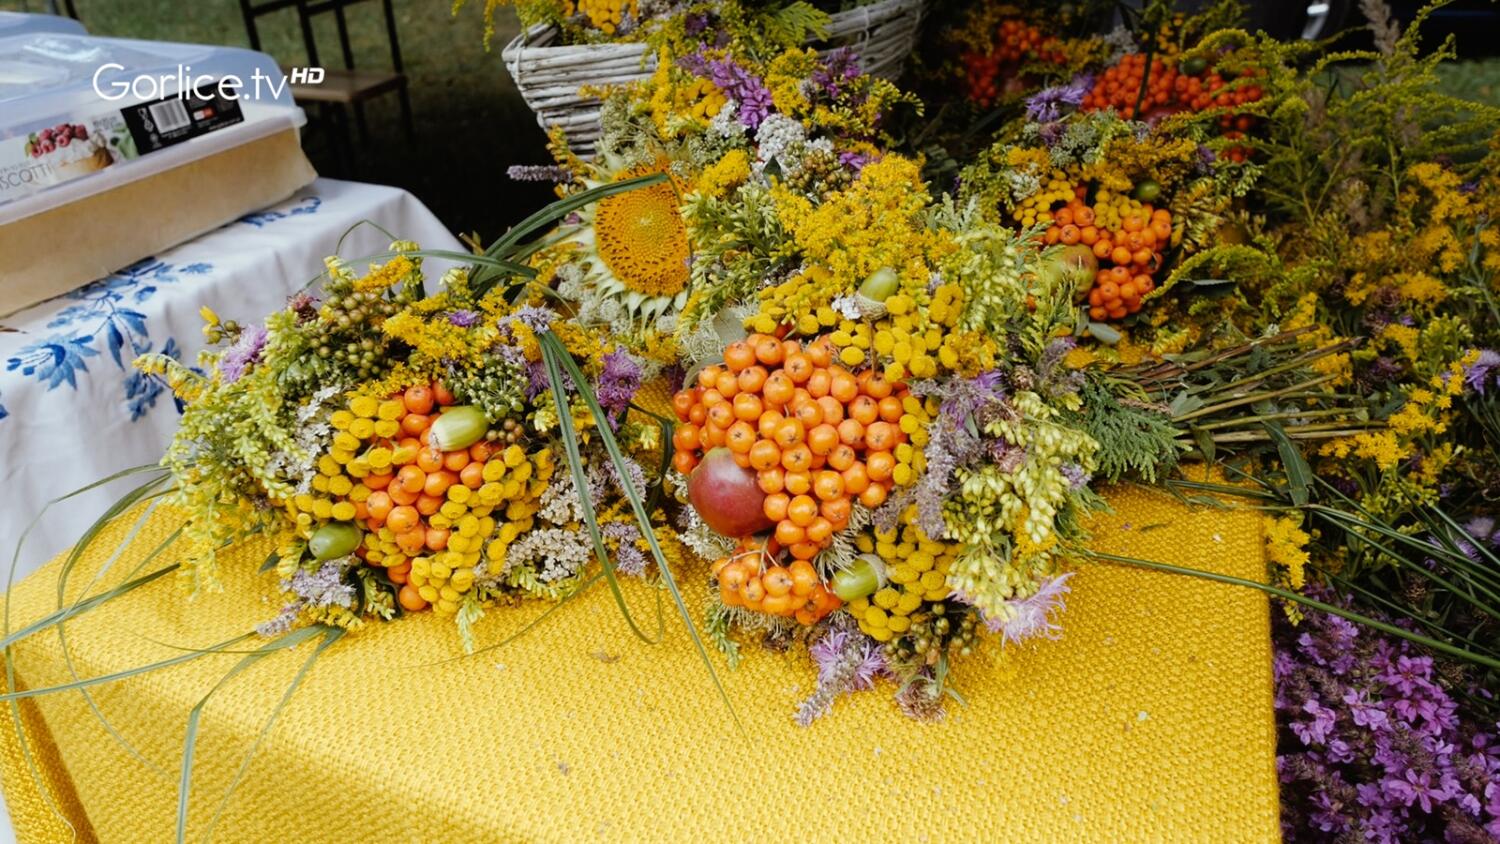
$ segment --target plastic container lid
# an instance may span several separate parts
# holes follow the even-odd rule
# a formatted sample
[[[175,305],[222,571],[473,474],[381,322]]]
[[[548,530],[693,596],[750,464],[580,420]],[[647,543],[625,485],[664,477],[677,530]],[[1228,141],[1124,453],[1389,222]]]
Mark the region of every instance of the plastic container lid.
[[[239,48],[141,41],[41,32],[7,36],[0,30],[0,210],[0,224],[127,182],[305,123],[305,116],[293,102],[288,81],[271,56]]]
[[[85,34],[87,30],[80,22],[71,18],[54,15],[11,12],[0,11],[0,37],[41,32]]]

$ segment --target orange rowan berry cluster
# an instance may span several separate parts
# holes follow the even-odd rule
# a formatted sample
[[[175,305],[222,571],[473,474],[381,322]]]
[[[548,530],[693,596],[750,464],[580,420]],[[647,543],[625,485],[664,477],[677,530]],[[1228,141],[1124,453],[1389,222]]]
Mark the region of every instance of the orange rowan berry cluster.
[[[740,541],[733,555],[716,560],[710,570],[718,583],[721,599],[726,606],[738,607],[783,617],[794,618],[803,625],[811,626],[842,605],[842,601],[825,585],[810,560],[795,559],[785,567],[776,562],[777,542],[773,539],[763,541],[746,537]]]
[[[1168,114],[1186,110],[1203,111],[1212,108],[1235,108],[1261,99],[1263,92],[1259,85],[1249,84],[1230,87],[1231,78],[1227,79],[1217,71],[1201,66],[1201,62],[1191,63],[1156,57],[1151,60],[1148,74],[1145,54],[1129,54],[1099,75],[1091,92],[1083,98],[1080,108],[1085,111],[1112,108],[1127,119]],[[1218,117],[1223,136],[1234,139],[1242,138],[1253,125],[1255,118],[1245,114],[1226,113]],[[1233,160],[1243,161],[1248,157],[1249,149],[1237,145],[1224,154]],[[1248,67],[1239,76],[1252,79],[1260,73]]]
[[[708,366],[699,372],[696,385],[676,393],[672,404],[681,423],[674,432],[674,467],[685,475],[694,469],[704,451],[726,445],[740,466],[756,470],[759,487],[765,493],[764,514],[775,526],[775,540],[796,559],[810,560],[830,543],[833,534],[848,525],[853,499],[870,508],[880,507],[897,481],[897,447],[908,442],[904,384],[893,383],[871,369],[855,374],[834,362],[832,345],[826,336],[804,346],[796,341],[756,334],[726,347],[724,366]]]
[[[1052,224],[1044,234],[1045,243],[1066,245],[1081,244],[1090,248],[1099,263],[1088,298],[1091,319],[1098,321],[1122,318],[1139,310],[1144,296],[1155,288],[1153,276],[1162,265],[1162,253],[1172,236],[1172,218],[1168,211],[1136,200],[1100,193],[1092,205],[1085,203],[1086,190],[1080,187],[1067,205],[1052,212]]]
[[[981,106],[991,106],[1005,87],[1001,71],[1011,71],[1021,64],[1030,62],[1067,63],[1066,54],[1062,52],[1060,40],[1053,36],[1043,34],[1040,29],[1017,19],[1008,19],[1001,22],[993,48],[987,53],[967,52],[960,58],[965,68],[969,98]]]

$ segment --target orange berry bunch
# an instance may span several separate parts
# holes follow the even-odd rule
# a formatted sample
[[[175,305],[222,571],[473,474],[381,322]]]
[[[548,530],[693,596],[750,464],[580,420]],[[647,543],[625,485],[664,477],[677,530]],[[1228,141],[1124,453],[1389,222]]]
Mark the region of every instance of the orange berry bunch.
[[[1185,110],[1202,111],[1212,108],[1231,108],[1259,100],[1263,93],[1258,85],[1250,84],[1229,88],[1230,81],[1216,71],[1186,63],[1182,65],[1158,57],[1151,59],[1149,75],[1144,54],[1129,54],[1099,75],[1091,92],[1083,98],[1081,110],[1100,110],[1112,107],[1126,119],[1135,118],[1138,99],[1142,116],[1162,115]],[[1226,113],[1218,118],[1225,137],[1239,138],[1254,125],[1250,115]],[[1247,148],[1236,146],[1225,153],[1231,160],[1244,161],[1248,155]],[[1247,68],[1240,74],[1243,79],[1259,75],[1255,69]],[[1145,94],[1140,94],[1144,78]]]
[[[1086,188],[1079,187],[1072,202],[1052,213],[1052,224],[1044,233],[1046,244],[1081,244],[1091,249],[1099,264],[1088,297],[1091,318],[1097,321],[1122,318],[1139,310],[1144,296],[1154,290],[1153,274],[1162,266],[1162,253],[1172,237],[1172,219],[1169,211],[1147,203],[1127,202],[1124,206],[1114,205],[1101,215],[1097,196],[1094,205],[1085,204]]]
[[[442,452],[430,447],[432,425],[456,400],[441,383],[413,386],[382,401],[365,395],[351,400],[347,409],[336,411],[330,421],[335,430],[332,450],[320,459],[312,492],[292,504],[300,510],[305,503],[313,517],[357,522],[368,530],[355,554],[369,565],[383,567],[389,579],[400,587],[397,597],[404,609],[416,612],[434,604],[442,611],[456,612],[458,599],[472,584],[472,567],[479,562],[485,539],[497,529],[491,512],[508,502],[507,518],[529,518],[541,489],[537,483],[528,483],[546,472],[528,462],[528,456],[519,445],[492,442],[484,438],[464,447]]]
[[[740,466],[756,470],[759,487],[765,494],[764,515],[775,524],[775,539],[797,559],[809,560],[830,543],[833,534],[847,525],[854,500],[873,509],[887,500],[898,462],[894,450],[909,439],[901,427],[907,388],[869,369],[854,374],[834,362],[832,343],[824,336],[805,346],[758,333],[726,347],[724,366],[708,366],[699,372],[696,385],[678,392],[672,402],[681,424],[674,433],[674,467],[685,475],[691,473],[706,450],[726,445]]]
[[[981,106],[990,106],[1001,92],[1003,83],[1000,78],[1002,70],[1027,62],[1045,62],[1062,65],[1066,63],[1068,57],[1060,50],[1061,41],[1053,36],[1045,35],[1036,27],[1017,19],[1006,19],[999,25],[996,42],[988,53],[967,52],[960,58],[966,70],[969,98]]]
[[[842,601],[827,587],[810,561],[796,558],[787,567],[776,563],[776,539],[762,540],[743,538],[731,556],[714,561],[711,571],[719,586],[721,599],[726,606],[738,607],[783,617],[794,618],[803,625],[811,626],[842,605]]]

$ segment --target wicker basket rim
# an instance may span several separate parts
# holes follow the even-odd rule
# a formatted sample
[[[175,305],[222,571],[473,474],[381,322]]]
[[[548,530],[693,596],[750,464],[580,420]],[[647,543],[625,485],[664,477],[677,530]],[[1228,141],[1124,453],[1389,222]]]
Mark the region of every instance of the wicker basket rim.
[[[507,65],[519,64],[524,54],[534,54],[536,61],[587,56],[592,60],[604,58],[642,56],[647,46],[643,43],[619,43],[564,45],[553,46],[548,43],[557,36],[558,28],[551,24],[536,24],[517,34],[501,51],[502,59]],[[843,37],[861,30],[867,31],[888,22],[898,20],[912,8],[921,9],[923,0],[880,0],[874,3],[831,14],[827,38]],[[819,42],[813,41],[808,46],[814,46]]]

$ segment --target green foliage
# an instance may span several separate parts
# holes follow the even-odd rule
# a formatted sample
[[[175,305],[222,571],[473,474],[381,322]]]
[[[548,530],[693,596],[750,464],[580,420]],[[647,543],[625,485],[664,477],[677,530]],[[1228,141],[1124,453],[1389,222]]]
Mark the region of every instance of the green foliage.
[[[691,273],[693,294],[679,317],[679,334],[688,332],[729,305],[750,298],[767,280],[778,279],[794,267],[783,246],[789,239],[767,188],[759,185],[748,185],[727,198],[717,198],[696,194],[689,197],[682,212],[697,236]]]
[[[731,636],[733,614],[730,607],[725,606],[719,599],[715,588],[709,596],[705,613],[704,633],[720,652],[724,654],[731,669],[737,668],[741,659],[740,646]]]
[[[772,7],[760,13],[759,21],[764,28],[764,38],[769,44],[780,45],[784,48],[796,45],[808,40],[823,38],[830,16],[804,0],[797,0],[784,6]]]
[[[1153,484],[1176,464],[1183,449],[1178,439],[1180,432],[1165,408],[1150,403],[1145,393],[1123,381],[1098,373],[1092,373],[1085,380],[1081,390],[1085,411],[1078,414],[1078,420],[1084,430],[1100,444],[1096,457],[1099,475],[1112,482],[1127,476],[1138,477]]]
[[[465,653],[473,653],[475,649],[475,642],[473,627],[485,614],[479,594],[476,589],[465,594],[455,618],[456,625]]]

